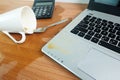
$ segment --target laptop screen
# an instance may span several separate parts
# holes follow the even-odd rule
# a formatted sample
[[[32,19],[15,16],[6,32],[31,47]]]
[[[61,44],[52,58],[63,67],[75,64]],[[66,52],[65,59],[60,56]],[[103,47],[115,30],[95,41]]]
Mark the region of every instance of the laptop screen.
[[[120,16],[120,0],[90,0],[90,2],[88,6],[88,9],[94,10],[107,13],[110,14],[117,15],[115,16]]]
[[[119,4],[119,0],[95,0],[95,2],[105,4],[118,7],[120,6]]]

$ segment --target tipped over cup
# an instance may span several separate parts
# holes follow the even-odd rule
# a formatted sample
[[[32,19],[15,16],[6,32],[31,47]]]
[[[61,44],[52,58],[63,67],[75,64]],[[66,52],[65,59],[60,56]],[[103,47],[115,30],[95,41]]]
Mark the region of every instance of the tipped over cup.
[[[28,6],[24,6],[19,8],[18,8],[8,12],[1,14],[0,15],[0,31],[1,31],[5,34],[16,43],[21,43],[25,42],[26,39],[26,35],[24,34],[33,34],[35,29],[36,29],[36,24],[37,26],[36,19],[35,15],[32,9]],[[20,40],[19,41],[15,39],[15,38],[10,35],[10,33],[18,33],[22,36]]]

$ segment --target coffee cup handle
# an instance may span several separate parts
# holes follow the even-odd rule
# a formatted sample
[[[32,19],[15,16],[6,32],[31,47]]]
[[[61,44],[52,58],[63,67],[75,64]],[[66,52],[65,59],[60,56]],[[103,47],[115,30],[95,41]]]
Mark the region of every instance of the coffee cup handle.
[[[21,40],[17,41],[17,40],[13,38],[15,37],[13,37],[8,33],[10,32],[3,31],[1,31],[9,37],[9,38],[13,40],[13,42],[18,43],[22,43],[26,40],[26,36],[24,32],[19,32],[19,35],[20,33],[22,37]]]

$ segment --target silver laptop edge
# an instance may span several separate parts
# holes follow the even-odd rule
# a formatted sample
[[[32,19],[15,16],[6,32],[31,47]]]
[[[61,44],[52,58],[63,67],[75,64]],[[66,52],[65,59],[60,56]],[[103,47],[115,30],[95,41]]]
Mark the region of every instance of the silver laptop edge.
[[[42,52],[43,52],[58,63],[63,66],[74,74],[80,78],[84,80],[96,80],[96,75],[93,75],[89,74],[83,70],[85,68],[79,68],[82,67],[82,62],[86,57],[86,56],[91,49],[97,50],[105,55],[109,56],[112,60],[112,58],[114,59],[111,61],[115,62],[113,61],[118,61],[120,64],[119,60],[120,62],[120,55],[118,53],[111,50],[105,48],[89,41],[79,37],[80,36],[76,36],[73,34],[69,32],[87,15],[92,15],[96,17],[100,17],[100,18],[112,21],[118,23],[120,23],[119,20],[120,22],[120,17],[111,15],[109,14],[104,13],[97,11],[86,9],[82,12],[70,23],[62,30],[52,39],[42,48]],[[78,44],[80,44],[82,45],[74,46]],[[75,51],[71,49],[75,49],[77,51],[73,52]],[[73,41],[77,40],[76,41],[76,42]],[[113,68],[116,67],[114,66],[113,67]],[[116,78],[119,79],[119,77]],[[118,63],[115,64],[116,65]],[[98,78],[97,80],[99,80]],[[111,80],[113,80],[112,78]],[[114,65],[114,62],[113,64]]]

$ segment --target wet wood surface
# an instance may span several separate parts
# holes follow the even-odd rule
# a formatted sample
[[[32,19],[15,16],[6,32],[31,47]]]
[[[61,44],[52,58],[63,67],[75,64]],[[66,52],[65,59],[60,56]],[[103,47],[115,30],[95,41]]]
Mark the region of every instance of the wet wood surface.
[[[21,44],[16,44],[4,34],[5,33],[0,32],[0,80],[79,80],[79,78],[74,75],[70,72],[64,68],[41,52],[41,48],[52,38],[69,23],[71,20],[68,21],[62,24],[50,28],[43,33],[36,33],[29,35],[28,34],[26,35],[27,37],[25,42]],[[37,20],[37,27],[43,27],[63,19],[68,18],[74,19],[77,15],[87,7],[87,5],[82,4],[64,3],[56,2],[54,11],[53,16],[51,19],[43,19]],[[23,6],[28,6],[32,7],[33,3],[33,1],[23,0],[1,0],[0,3],[0,14],[4,13],[13,9]],[[21,36],[17,34],[10,34],[13,36],[17,39],[19,39]]]

